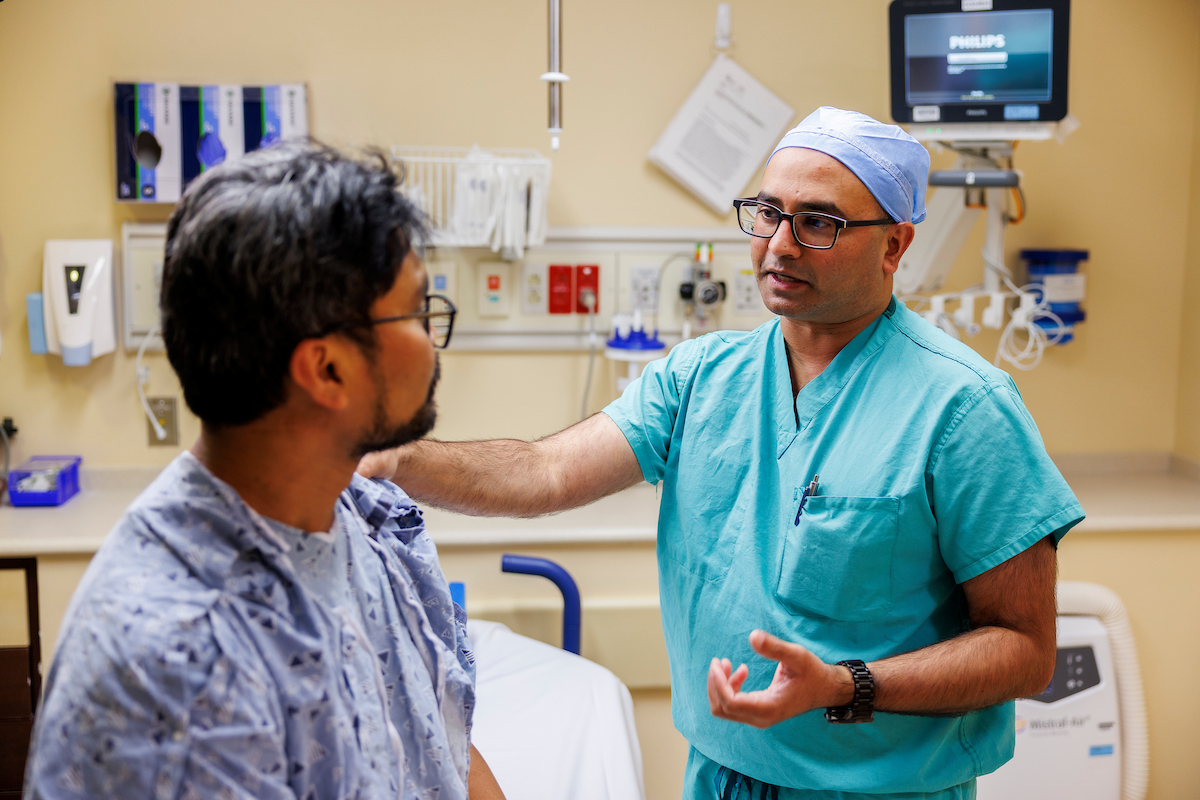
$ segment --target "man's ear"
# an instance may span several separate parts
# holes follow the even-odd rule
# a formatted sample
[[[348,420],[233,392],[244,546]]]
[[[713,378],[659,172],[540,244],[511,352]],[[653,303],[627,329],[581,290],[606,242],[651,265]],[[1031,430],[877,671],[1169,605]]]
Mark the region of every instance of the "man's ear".
[[[352,351],[356,351],[353,345],[334,337],[303,339],[293,351],[289,365],[289,373],[293,382],[317,404],[331,410],[338,411],[345,409],[351,400],[346,380],[354,366]]]
[[[915,235],[915,226],[910,222],[902,222],[896,224],[888,234],[884,242],[885,248],[883,259],[883,269],[886,274],[892,275],[897,271],[901,258],[912,242]]]

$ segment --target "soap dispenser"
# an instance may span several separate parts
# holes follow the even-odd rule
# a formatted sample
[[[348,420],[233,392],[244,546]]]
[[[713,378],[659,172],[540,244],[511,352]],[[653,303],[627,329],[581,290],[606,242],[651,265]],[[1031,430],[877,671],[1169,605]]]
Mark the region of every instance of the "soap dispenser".
[[[60,354],[66,366],[86,366],[94,358],[115,350],[116,332],[113,285],[114,277],[112,240],[52,240],[46,242],[44,253],[43,282],[43,310],[47,352]]]

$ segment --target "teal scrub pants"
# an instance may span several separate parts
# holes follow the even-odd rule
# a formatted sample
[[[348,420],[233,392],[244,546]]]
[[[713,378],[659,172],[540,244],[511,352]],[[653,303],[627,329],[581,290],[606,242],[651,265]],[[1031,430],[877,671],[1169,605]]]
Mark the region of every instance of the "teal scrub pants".
[[[757,781],[725,768],[709,759],[694,748],[690,747],[684,782],[683,800],[976,800],[976,785],[974,780],[941,791],[929,793],[906,793],[872,794],[779,787]]]

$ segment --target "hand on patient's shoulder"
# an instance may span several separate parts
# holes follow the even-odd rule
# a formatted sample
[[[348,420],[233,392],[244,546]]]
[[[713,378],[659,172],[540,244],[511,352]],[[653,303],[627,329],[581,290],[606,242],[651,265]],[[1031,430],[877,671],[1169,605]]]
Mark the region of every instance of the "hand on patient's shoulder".
[[[367,478],[377,478],[392,479],[398,470],[401,447],[389,450],[368,453],[361,459],[356,469],[357,473]]]

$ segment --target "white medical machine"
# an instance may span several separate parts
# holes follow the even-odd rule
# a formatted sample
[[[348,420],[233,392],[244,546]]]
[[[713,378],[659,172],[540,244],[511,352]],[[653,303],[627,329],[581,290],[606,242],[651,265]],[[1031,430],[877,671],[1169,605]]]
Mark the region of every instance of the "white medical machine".
[[[1027,799],[1073,797],[1091,800],[1116,800],[1120,799],[1121,730],[1116,683],[1106,630],[1097,618],[1064,616],[1058,620],[1058,650],[1054,678],[1042,695],[1017,701],[1015,758],[995,773],[978,780],[978,800],[1003,800],[1018,797]]]
[[[952,169],[931,172],[926,223],[901,261],[895,279],[896,295],[917,300],[927,319],[958,339],[960,330],[974,337],[983,327],[1003,330],[995,364],[1005,361],[1023,370],[1037,366],[1046,346],[1070,340],[1071,328],[1054,314],[1039,284],[1018,286],[1004,262],[1004,229],[1025,216],[1020,173],[1013,169],[1012,152],[1017,140],[1064,139],[1076,123],[1066,115],[1070,0],[966,0],[932,3],[921,0],[893,0],[890,6],[892,116],[917,139],[948,147],[960,155]],[[937,291],[944,284],[958,254],[981,213],[987,215],[982,284],[960,292],[909,298],[905,296]],[[1010,195],[1021,209],[1015,216],[1006,209]]]
[[[66,366],[87,366],[93,358],[115,350],[116,334],[114,301],[113,250],[112,240],[50,240],[45,243],[43,274],[43,315],[47,352],[60,354]]]
[[[1148,758],[1145,711],[1136,653],[1123,606],[1111,591],[1092,584],[1064,582],[1058,586],[1059,615],[1057,627],[1057,658],[1052,682],[1041,695],[1016,701],[1016,744],[1014,758],[994,773],[978,778],[978,800],[1060,800],[1067,797],[1082,800],[1141,800],[1146,791]]]

